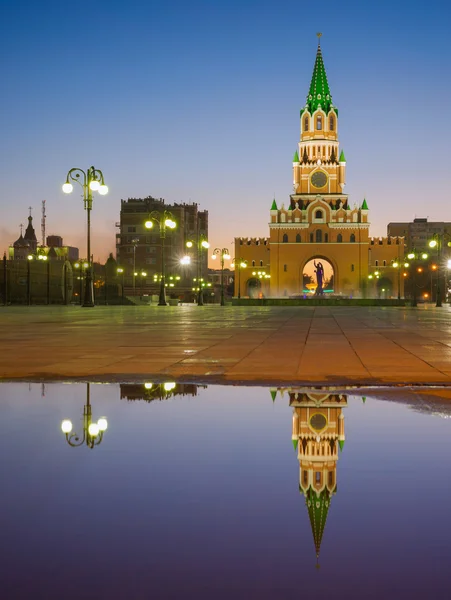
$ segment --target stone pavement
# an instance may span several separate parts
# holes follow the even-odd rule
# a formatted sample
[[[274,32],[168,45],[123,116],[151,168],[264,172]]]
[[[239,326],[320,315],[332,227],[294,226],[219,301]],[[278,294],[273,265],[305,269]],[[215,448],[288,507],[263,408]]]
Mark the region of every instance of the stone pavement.
[[[42,380],[78,378],[104,381],[171,380],[284,384],[364,385],[389,384],[451,384],[451,309],[447,306],[437,309],[426,304],[418,308],[346,307],[231,307],[186,305],[175,307],[144,306],[140,307],[0,307],[0,378]]]

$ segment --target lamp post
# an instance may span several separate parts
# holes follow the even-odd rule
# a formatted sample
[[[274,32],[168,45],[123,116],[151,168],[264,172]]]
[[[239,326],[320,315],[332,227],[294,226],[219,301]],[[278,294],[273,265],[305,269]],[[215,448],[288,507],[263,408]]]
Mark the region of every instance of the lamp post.
[[[136,278],[137,274],[136,269],[136,248],[139,242],[139,238],[133,238],[131,241],[133,245],[133,296],[137,295],[136,294]]]
[[[83,432],[81,437],[76,432],[72,432],[73,426],[72,422],[67,419],[63,420],[61,426],[62,431],[65,435],[67,443],[74,448],[82,445],[85,443],[91,449],[100,444],[103,438],[103,435],[108,426],[107,419],[104,417],[99,418],[96,424],[92,422],[92,408],[90,402],[90,384],[87,382],[86,401],[83,413]]]
[[[392,261],[392,267],[396,269],[397,269],[397,294],[398,302],[401,298],[401,294],[400,289],[401,288],[400,281],[401,281],[400,276],[401,265],[399,261]]]
[[[30,307],[31,303],[31,262],[34,260],[48,261],[47,255],[43,254],[35,253],[37,254],[29,254],[27,257],[27,303]],[[49,264],[47,261],[47,267],[46,271],[47,277],[46,287],[47,291],[47,304],[49,304]]]
[[[69,171],[66,178],[66,182],[62,185],[63,192],[68,194],[73,191],[73,186],[70,180],[74,181],[80,184],[83,190],[83,194],[84,208],[87,212],[87,258],[88,266],[86,270],[85,291],[83,307],[94,307],[94,297],[92,267],[91,244],[91,222],[90,218],[93,200],[92,195],[92,191],[98,191],[99,194],[104,195],[108,193],[108,188],[104,182],[103,172],[91,166],[86,172],[78,168],[74,168]]]
[[[118,268],[117,269],[117,274],[121,274],[121,296],[122,304],[124,304],[124,269],[120,267]]]
[[[424,253],[419,253],[415,250],[408,252],[407,257],[408,260],[412,261],[413,270],[412,285],[412,307],[417,307],[417,279],[416,281],[417,266],[419,259],[425,260],[428,258],[428,254],[423,252]],[[411,265],[407,262],[405,262],[404,265],[405,268],[407,268]]]
[[[147,276],[147,273],[143,271],[139,274],[141,275],[141,300],[143,297],[143,288],[146,276]]]
[[[8,292],[7,277],[7,261],[6,252],[4,252],[3,259],[3,300],[4,306],[7,306],[7,296]]]
[[[260,283],[260,292],[259,297],[262,298],[263,296],[263,292],[262,292],[265,281],[269,280],[271,276],[264,271],[253,271],[251,276],[258,278],[258,279]]]
[[[240,258],[235,257],[232,261],[233,266],[234,265],[235,269],[238,269],[238,289],[237,298],[240,299],[241,297],[240,277],[241,269],[247,267],[247,261],[244,260]]]
[[[436,307],[442,307],[442,295],[440,281],[443,273],[442,266],[442,250],[443,240],[445,236],[449,239],[451,237],[446,232],[441,234],[434,234],[428,244],[430,248],[437,248],[437,268],[436,291]],[[451,241],[448,241],[447,246],[450,247],[451,245]]]
[[[223,306],[225,305],[224,292],[224,260],[229,260],[230,256],[229,252],[227,248],[215,248],[212,255],[212,259],[216,259],[217,256],[220,256],[221,272],[221,296],[220,305]]]
[[[202,251],[211,247],[206,237],[202,235],[200,237],[198,232],[196,242],[189,240],[186,243],[187,248],[192,248],[195,243],[196,245],[197,281],[198,282],[197,301],[198,306],[204,306],[203,297],[203,292],[202,285],[203,281],[202,276]],[[189,264],[190,261],[185,260],[182,264]]]
[[[164,246],[166,234],[166,227],[171,230],[175,229],[176,224],[170,211],[164,210],[163,212],[153,211],[149,214],[148,219],[145,223],[146,229],[151,229],[156,222],[159,227],[161,243],[161,274],[159,298],[158,306],[166,306],[165,283],[165,267]]]

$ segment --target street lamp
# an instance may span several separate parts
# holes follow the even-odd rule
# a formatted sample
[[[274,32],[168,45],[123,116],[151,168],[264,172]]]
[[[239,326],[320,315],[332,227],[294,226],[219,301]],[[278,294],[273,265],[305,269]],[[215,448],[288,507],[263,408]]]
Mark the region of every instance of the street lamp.
[[[442,294],[440,285],[440,281],[442,272],[442,267],[441,263],[442,259],[442,251],[443,239],[445,236],[449,238],[450,236],[445,233],[440,234],[436,233],[432,237],[428,244],[430,248],[437,248],[437,268],[436,291],[436,307],[442,307]],[[450,240],[447,245],[451,246]]]
[[[220,305],[223,306],[225,305],[224,292],[224,260],[229,260],[230,256],[229,252],[227,248],[215,248],[212,255],[212,259],[216,259],[217,256],[220,256],[221,272],[221,296]]]
[[[51,303],[50,302],[49,271],[49,264],[47,255],[43,254],[33,254],[29,253],[27,257],[27,303],[30,307],[31,303],[31,262],[34,260],[38,260],[42,261],[47,262],[47,272],[46,270],[47,278],[47,304]]]
[[[201,235],[200,237],[198,232],[196,242],[189,240],[186,243],[186,247],[189,249],[196,245],[197,278],[199,284],[197,292],[197,303],[199,307],[204,305],[203,299],[202,278],[202,251],[210,247],[209,243],[205,236]],[[181,264],[190,264],[190,259],[190,257],[184,257],[184,259],[188,258],[189,261]]]
[[[135,296],[136,292],[136,275],[137,277],[136,268],[136,248],[139,242],[139,238],[133,238],[131,241],[133,245],[133,296]]]
[[[125,275],[124,273],[124,269],[120,267],[118,267],[117,270],[117,274],[120,274],[121,276],[121,288],[122,293],[121,294],[122,300],[122,304],[124,304],[124,279]]]
[[[88,268],[86,269],[85,294],[84,301],[82,306],[87,307],[92,307],[95,305],[94,300],[91,247],[90,232],[91,229],[90,216],[93,201],[92,192],[96,190],[99,194],[104,195],[108,193],[108,188],[104,182],[103,172],[91,166],[86,172],[78,168],[74,168],[69,171],[66,178],[66,182],[62,185],[63,192],[68,194],[73,191],[73,186],[70,180],[74,181],[80,184],[83,190],[84,209],[87,211],[87,254]]]
[[[238,269],[238,292],[237,296],[239,300],[241,298],[240,277],[241,269],[245,269],[248,265],[247,261],[242,259],[242,258],[235,257],[232,261],[233,266],[234,265],[235,269]]]
[[[400,274],[401,266],[400,262],[396,261],[392,261],[392,267],[396,269],[397,269],[397,292],[398,302],[401,298],[401,283]]]
[[[90,402],[90,384],[87,382],[86,402],[83,413],[83,433],[81,437],[77,433],[72,432],[73,426],[72,422],[67,419],[63,420],[61,426],[62,432],[65,434],[67,443],[74,448],[82,445],[85,443],[91,449],[100,444],[103,438],[103,435],[108,426],[107,419],[104,417],[99,418],[97,422],[98,423],[92,422],[92,410]]]
[[[159,225],[161,244],[161,272],[160,289],[158,306],[166,306],[165,285],[165,268],[164,245],[166,234],[166,228],[172,230],[176,228],[176,223],[173,219],[173,215],[170,211],[164,210],[164,212],[152,211],[149,215],[148,219],[145,223],[145,227],[149,229],[153,228],[154,222]]]
[[[417,307],[417,281],[416,276],[417,272],[421,272],[418,266],[418,260],[427,260],[428,254],[424,252],[420,253],[415,250],[408,252],[407,259],[411,261],[413,269],[412,284],[412,307]],[[405,262],[404,265],[405,268],[409,268],[410,264],[411,263]]]

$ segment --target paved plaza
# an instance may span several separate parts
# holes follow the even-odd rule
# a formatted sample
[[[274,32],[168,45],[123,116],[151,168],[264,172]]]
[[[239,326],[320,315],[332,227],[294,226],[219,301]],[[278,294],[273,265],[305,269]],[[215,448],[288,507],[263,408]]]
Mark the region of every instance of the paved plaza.
[[[0,307],[0,378],[46,380],[76,378],[100,380],[176,380],[281,384],[287,383],[310,384],[451,384],[451,312],[448,306],[438,309],[429,305],[418,308],[342,307],[231,307],[186,305],[175,307],[144,306],[140,307]]]

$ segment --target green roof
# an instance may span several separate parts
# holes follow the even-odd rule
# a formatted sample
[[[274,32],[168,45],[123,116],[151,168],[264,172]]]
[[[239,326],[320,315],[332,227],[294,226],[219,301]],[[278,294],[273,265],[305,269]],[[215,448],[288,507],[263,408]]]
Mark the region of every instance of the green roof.
[[[367,199],[364,199],[361,207],[362,210],[368,210],[368,206],[366,200]]]
[[[310,487],[307,492],[306,497],[306,501],[315,545],[316,555],[318,557],[320,552],[320,548],[330,505],[331,496],[328,490],[324,489],[318,496],[315,490]]]
[[[298,438],[292,440],[294,450],[297,450],[298,442]]]
[[[343,440],[339,440],[338,444],[339,443],[340,450],[342,451],[344,446],[345,441]]]
[[[311,115],[320,105],[327,115],[331,108],[335,109],[332,102],[332,98],[329,87],[321,51],[319,42],[316,57],[313,73],[306,105]]]
[[[339,161],[340,162],[346,162],[345,155],[344,156],[344,152],[342,149],[340,154]]]
[[[274,197],[272,205],[270,210],[278,210],[276,202]]]
[[[293,161],[294,162],[299,162],[299,158],[297,150],[296,150],[294,154]]]

